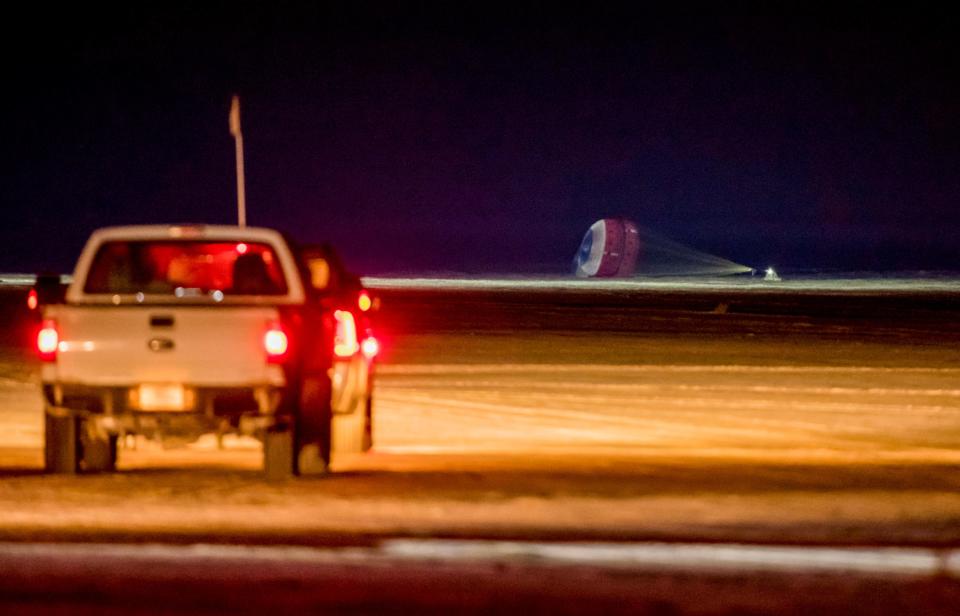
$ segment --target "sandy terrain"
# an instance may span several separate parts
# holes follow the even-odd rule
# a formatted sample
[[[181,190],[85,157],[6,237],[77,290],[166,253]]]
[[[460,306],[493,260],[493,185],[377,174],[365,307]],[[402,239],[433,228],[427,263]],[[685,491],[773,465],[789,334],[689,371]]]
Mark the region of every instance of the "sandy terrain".
[[[724,314],[603,308],[612,315],[590,332],[568,326],[590,309],[571,304],[542,319],[543,332],[527,321],[508,318],[515,305],[503,307],[496,327],[478,328],[462,319],[467,331],[456,331],[456,309],[433,331],[395,333],[405,314],[384,315],[386,349],[376,388],[376,451],[369,456],[335,458],[333,476],[272,484],[260,477],[258,443],[234,438],[218,451],[212,438],[177,450],[142,441],[121,451],[121,472],[112,476],[54,477],[40,475],[40,406],[34,364],[17,344],[7,344],[0,355],[0,474],[0,534],[5,538],[121,538],[226,541],[242,536],[257,541],[315,543],[364,540],[383,535],[726,540],[777,542],[960,544],[960,356],[954,332],[917,316],[901,321],[771,315]],[[542,302],[534,302],[529,313],[543,312]]]

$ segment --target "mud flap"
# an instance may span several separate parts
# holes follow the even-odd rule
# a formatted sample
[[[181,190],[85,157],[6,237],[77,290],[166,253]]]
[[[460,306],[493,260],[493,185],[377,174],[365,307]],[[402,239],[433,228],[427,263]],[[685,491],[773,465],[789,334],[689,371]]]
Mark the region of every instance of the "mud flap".
[[[334,417],[332,443],[334,453],[364,453],[364,435],[366,431],[366,424],[364,413],[357,412],[349,415],[338,415]]]
[[[69,474],[76,474],[79,470],[80,455],[79,420],[72,415],[58,416],[45,411],[45,443],[44,448],[46,473]]]
[[[358,356],[347,362],[337,362],[332,371],[332,405],[333,411],[332,432],[332,448],[335,453],[363,453],[369,449],[368,443],[369,437],[368,404],[369,372],[367,363],[362,357]]]
[[[296,468],[294,454],[294,440],[293,433],[289,426],[270,427],[264,435],[263,452],[263,464],[266,477],[270,480],[283,480],[293,477],[296,473]]]
[[[346,361],[336,361],[330,371],[331,381],[331,404],[334,415],[355,413],[358,400],[366,396],[368,385],[368,372],[366,362],[358,356]]]
[[[334,414],[333,419],[333,428],[332,443],[333,451],[337,453],[364,453],[365,437],[367,430],[367,419],[365,398],[357,401],[351,413],[347,414]]]

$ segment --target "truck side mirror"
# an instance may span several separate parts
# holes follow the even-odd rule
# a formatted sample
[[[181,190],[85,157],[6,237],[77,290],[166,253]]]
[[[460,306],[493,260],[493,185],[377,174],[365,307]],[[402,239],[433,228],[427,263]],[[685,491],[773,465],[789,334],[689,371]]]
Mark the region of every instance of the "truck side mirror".
[[[327,260],[321,257],[314,257],[306,260],[307,265],[310,276],[310,282],[313,289],[320,291],[327,290],[331,282],[331,272],[329,264]]]

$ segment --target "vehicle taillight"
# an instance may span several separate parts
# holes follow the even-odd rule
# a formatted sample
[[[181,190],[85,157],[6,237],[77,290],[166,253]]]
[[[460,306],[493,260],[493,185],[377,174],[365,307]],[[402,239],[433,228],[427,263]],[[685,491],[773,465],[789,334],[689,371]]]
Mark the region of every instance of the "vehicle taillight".
[[[268,361],[274,363],[283,361],[286,356],[289,345],[288,337],[279,324],[272,324],[264,335],[263,341]]]
[[[372,360],[379,352],[380,346],[378,340],[372,336],[368,336],[361,342],[361,352],[368,361]]]
[[[363,291],[359,294],[357,303],[359,308],[361,312],[366,312],[370,310],[373,304],[373,300],[367,291]]]
[[[37,349],[41,359],[45,361],[55,361],[59,343],[59,335],[55,321],[51,320],[44,320],[41,325],[41,329],[38,332],[36,341]]]
[[[343,310],[337,310],[334,314],[336,321],[336,327],[334,341],[334,352],[335,356],[343,358],[353,357],[360,349],[355,319],[351,312]]]
[[[31,289],[28,293],[26,302],[29,310],[33,311],[33,310],[37,309],[39,302],[39,298],[36,289]]]

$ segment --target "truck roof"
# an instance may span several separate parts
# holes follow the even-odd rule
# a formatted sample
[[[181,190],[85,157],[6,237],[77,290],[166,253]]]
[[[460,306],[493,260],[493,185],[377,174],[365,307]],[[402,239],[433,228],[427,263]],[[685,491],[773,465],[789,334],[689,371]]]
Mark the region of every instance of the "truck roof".
[[[229,225],[184,224],[156,224],[154,225],[133,225],[104,227],[93,232],[90,239],[99,241],[122,240],[177,239],[207,239],[214,240],[221,239],[257,241],[283,241],[282,234],[274,229],[259,227],[244,227]]]

